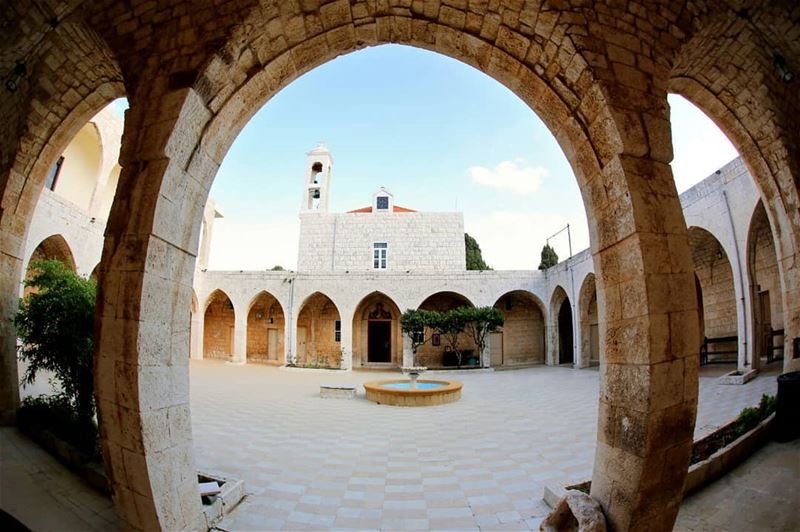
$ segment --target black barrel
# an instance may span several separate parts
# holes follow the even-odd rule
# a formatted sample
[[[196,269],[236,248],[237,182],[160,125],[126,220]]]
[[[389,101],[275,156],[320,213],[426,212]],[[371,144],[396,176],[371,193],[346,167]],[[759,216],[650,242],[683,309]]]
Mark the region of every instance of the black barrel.
[[[774,439],[779,442],[788,442],[800,437],[800,371],[795,371],[778,376],[777,381],[778,382],[777,391],[776,412],[774,434]]]

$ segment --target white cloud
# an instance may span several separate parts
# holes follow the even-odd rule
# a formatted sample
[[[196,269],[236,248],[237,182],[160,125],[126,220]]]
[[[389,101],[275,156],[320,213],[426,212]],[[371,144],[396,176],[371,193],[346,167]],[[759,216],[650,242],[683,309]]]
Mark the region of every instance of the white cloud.
[[[506,189],[518,195],[528,195],[537,192],[540,188],[542,179],[548,175],[548,170],[540,166],[525,166],[525,159],[518,158],[513,161],[502,161],[493,169],[480,166],[471,166],[467,171],[473,183],[493,188]]]
[[[299,221],[278,220],[269,223],[255,224],[240,224],[227,222],[223,219],[215,221],[213,230],[209,261],[209,270],[266,270],[277,264],[287,269],[296,269],[299,233]]]
[[[492,268],[504,270],[510,269],[517,270],[538,268],[541,250],[547,238],[570,222],[573,254],[589,247],[588,227],[584,216],[579,214],[570,218],[550,212],[496,211],[483,216],[472,217],[465,220],[465,230],[476,239],[481,248],[484,259]],[[569,247],[566,231],[551,240],[550,244],[554,247],[560,259],[566,259],[569,255]]]

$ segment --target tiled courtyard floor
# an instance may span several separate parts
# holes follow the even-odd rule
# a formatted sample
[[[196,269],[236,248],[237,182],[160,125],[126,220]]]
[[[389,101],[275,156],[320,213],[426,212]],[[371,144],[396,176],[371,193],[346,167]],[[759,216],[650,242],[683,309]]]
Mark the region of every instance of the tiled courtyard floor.
[[[357,400],[320,399],[317,392],[321,383],[361,383],[374,379],[396,377],[396,373],[357,372],[349,374],[319,373],[251,365],[239,366],[210,361],[192,362],[191,374],[193,427],[198,467],[245,479],[248,497],[220,526],[227,530],[352,528],[515,529],[536,528],[548,509],[541,500],[543,485],[583,480],[591,476],[597,415],[598,371],[543,367],[501,372],[455,372],[448,375],[465,382],[462,400],[455,404],[415,409],[377,405],[363,399],[363,387]],[[774,394],[776,369],[743,386],[722,386],[715,383],[722,367],[702,370],[696,439],[736,416],[743,407],[756,404],[763,393]]]

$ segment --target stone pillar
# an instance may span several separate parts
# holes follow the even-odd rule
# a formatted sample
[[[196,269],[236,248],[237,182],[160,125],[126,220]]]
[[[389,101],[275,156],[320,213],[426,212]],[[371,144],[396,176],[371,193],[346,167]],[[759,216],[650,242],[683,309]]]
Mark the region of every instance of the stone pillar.
[[[203,359],[204,329],[204,316],[199,316],[198,313],[191,313],[190,336],[190,358],[198,360]]]
[[[16,330],[11,320],[16,313],[18,305],[18,297],[22,260],[0,252],[0,318],[0,371],[0,425],[11,425],[15,423],[16,411],[19,405],[19,383],[16,346],[17,341]]]
[[[341,362],[341,368],[347,370],[351,370],[352,368],[353,351],[352,316],[352,312],[348,313],[340,313],[341,333],[340,346],[342,355]],[[348,314],[351,319],[344,319],[344,314]]]
[[[177,149],[176,137],[191,143],[192,135],[198,135],[211,115],[200,97],[190,89],[180,89],[164,94],[151,94],[132,99],[127,115],[118,192],[107,227],[102,261],[104,270],[99,288],[97,313],[99,325],[95,346],[95,387],[102,447],[113,499],[122,528],[140,530],[181,530],[207,528],[197,487],[197,472],[194,464],[189,396],[189,345],[192,286],[199,227],[208,191],[201,177],[214,174],[216,165],[202,148],[188,153]],[[160,117],[156,122],[144,117]]]
[[[411,367],[415,365],[414,355],[412,347],[412,342],[411,337],[406,333],[402,334],[403,343],[402,348],[403,348],[402,367]]]
[[[235,313],[234,338],[232,358],[232,362],[236,364],[245,364],[247,361],[246,355],[247,343],[247,315],[246,310],[237,309]]]

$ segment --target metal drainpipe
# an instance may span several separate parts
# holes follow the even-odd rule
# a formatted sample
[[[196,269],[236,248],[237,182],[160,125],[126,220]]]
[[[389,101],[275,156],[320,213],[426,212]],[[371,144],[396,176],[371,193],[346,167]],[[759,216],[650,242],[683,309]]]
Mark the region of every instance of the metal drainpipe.
[[[288,319],[288,335],[286,364],[294,361],[293,350],[293,333],[294,329],[293,316],[293,307],[294,279],[288,277],[289,287]]]
[[[574,334],[579,330],[580,325],[580,321],[577,315],[577,305],[575,293],[574,270],[572,263],[573,254],[572,251],[570,226],[567,223],[567,229],[569,249],[569,257],[567,261],[567,266],[570,273],[571,293],[571,297],[573,337],[573,368],[580,368],[578,361],[578,346],[576,340],[578,335]]]
[[[737,236],[734,222],[728,199],[727,192],[723,189],[722,194],[725,203],[728,217],[732,232],[737,265],[740,273],[737,277],[741,295],[739,299],[740,303],[743,323],[744,366],[749,366],[748,357],[748,340],[747,331],[748,327],[744,293],[743,268],[741,262]]]

